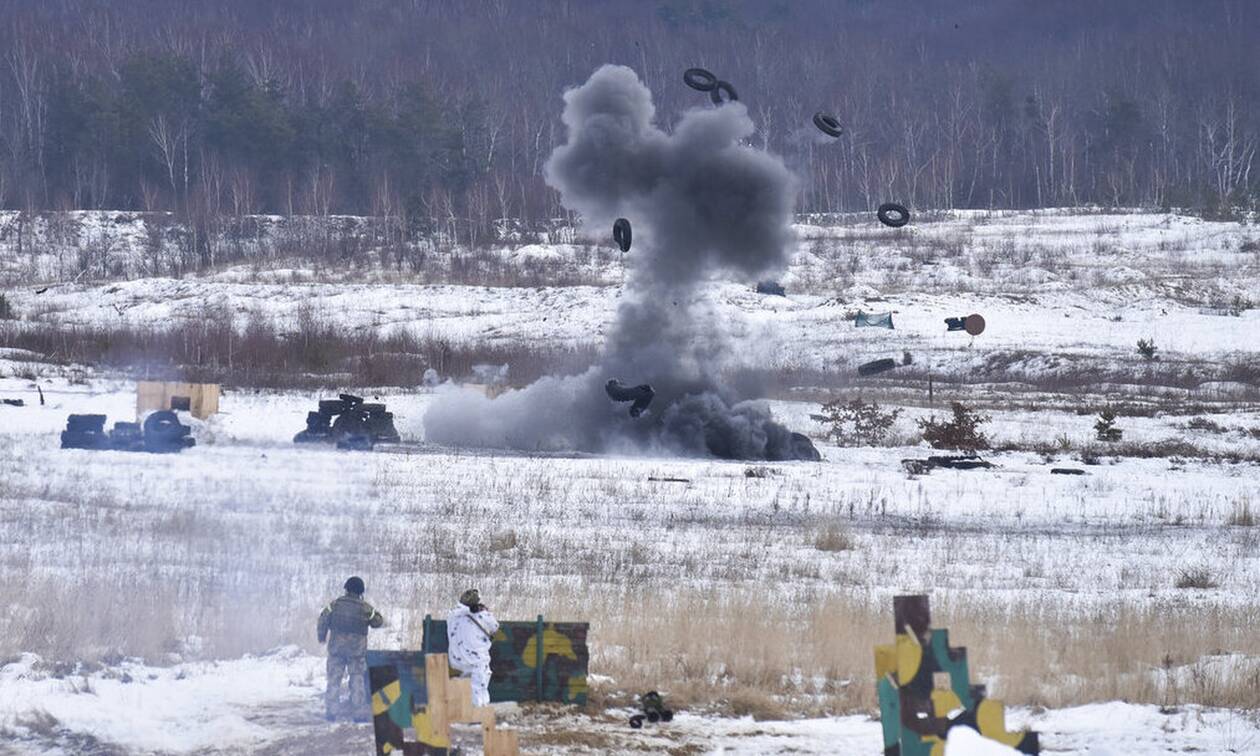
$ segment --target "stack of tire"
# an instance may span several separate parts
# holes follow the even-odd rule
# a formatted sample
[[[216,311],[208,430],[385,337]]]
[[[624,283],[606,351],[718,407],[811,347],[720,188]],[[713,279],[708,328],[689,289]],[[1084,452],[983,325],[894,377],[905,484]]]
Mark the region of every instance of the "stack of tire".
[[[388,412],[384,403],[365,403],[363,398],[349,394],[340,394],[337,400],[320,400],[317,411],[307,413],[306,429],[295,435],[294,443],[334,442],[339,449],[370,450],[377,443],[398,443],[400,438],[394,426],[392,413]]]
[[[97,414],[73,414],[68,416],[66,430],[61,433],[61,448],[66,449],[141,451],[160,453],[178,452],[195,445],[190,426],[182,424],[174,412],[167,410],[151,413],[145,420],[142,428],[140,423],[117,421],[110,432],[105,431],[106,416]]]
[[[66,429],[61,433],[61,448],[99,450],[112,448],[109,436],[104,429],[107,416],[96,414],[70,414],[67,419]]]

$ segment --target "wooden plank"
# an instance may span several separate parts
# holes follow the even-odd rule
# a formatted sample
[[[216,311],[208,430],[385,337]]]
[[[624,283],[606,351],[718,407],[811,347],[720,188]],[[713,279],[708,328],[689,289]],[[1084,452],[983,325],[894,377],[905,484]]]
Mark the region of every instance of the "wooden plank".
[[[430,654],[425,657],[426,671],[426,684],[428,695],[428,703],[426,711],[430,719],[433,730],[442,738],[449,742],[448,693],[449,673],[448,660],[446,654]]]
[[[483,748],[485,756],[518,756],[519,752],[518,734],[511,730],[485,730],[483,734]]]
[[[452,678],[447,683],[448,721],[455,723],[478,722],[479,718],[474,712],[472,701],[471,678]]]

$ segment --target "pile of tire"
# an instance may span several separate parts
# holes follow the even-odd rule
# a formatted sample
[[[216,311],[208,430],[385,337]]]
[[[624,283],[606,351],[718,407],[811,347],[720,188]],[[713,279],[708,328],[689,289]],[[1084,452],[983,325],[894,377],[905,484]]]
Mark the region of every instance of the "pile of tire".
[[[73,414],[68,416],[66,429],[61,434],[61,449],[110,450],[163,453],[178,452],[195,445],[190,426],[182,424],[174,411],[163,410],[152,413],[146,418],[142,427],[140,423],[117,421],[110,432],[105,431],[106,416],[97,414]]]
[[[150,414],[143,423],[143,450],[155,453],[175,453],[195,445],[195,440],[191,436],[191,427],[181,423],[175,412],[170,410],[160,410]]]
[[[106,415],[90,414],[70,414],[67,419],[66,429],[61,433],[61,449],[80,449],[99,450],[112,448],[110,439],[104,428],[106,420]]]
[[[334,443],[338,449],[369,450],[377,443],[397,443],[400,439],[393,422],[393,414],[388,412],[384,403],[367,403],[360,397],[349,394],[340,394],[337,400],[319,400],[317,411],[307,413],[306,429],[295,434],[294,443]]]

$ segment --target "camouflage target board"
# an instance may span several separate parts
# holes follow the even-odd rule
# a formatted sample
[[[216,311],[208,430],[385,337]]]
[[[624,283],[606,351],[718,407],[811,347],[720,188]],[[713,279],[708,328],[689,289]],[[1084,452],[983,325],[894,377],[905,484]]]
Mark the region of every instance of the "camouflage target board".
[[[588,623],[563,623],[545,622],[540,614],[536,621],[504,621],[492,639],[489,693],[491,702],[510,701],[549,701],[584,705],[587,700],[587,673],[589,658],[587,643]],[[446,653],[448,649],[447,622],[426,617],[424,624],[423,652]]]
[[[970,685],[966,649],[949,647],[947,630],[930,628],[929,597],[922,595],[894,597],[895,644],[875,646],[875,668],[884,739],[884,756],[942,756],[948,731],[958,725],[970,727],[985,737],[1002,743],[1026,754],[1040,754],[1038,733],[1028,731],[1008,732],[1005,726],[1005,711],[1001,702],[987,698],[984,685]]]

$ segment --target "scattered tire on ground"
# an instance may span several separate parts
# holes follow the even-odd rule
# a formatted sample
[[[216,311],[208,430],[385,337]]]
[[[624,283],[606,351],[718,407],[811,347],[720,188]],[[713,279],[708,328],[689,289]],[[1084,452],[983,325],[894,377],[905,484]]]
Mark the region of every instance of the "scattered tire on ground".
[[[897,203],[885,203],[880,205],[877,211],[877,217],[880,222],[888,227],[899,228],[908,224],[910,220],[910,212],[906,207]]]
[[[925,474],[936,468],[941,468],[961,470],[988,469],[995,466],[991,463],[974,454],[966,454],[964,455],[948,455],[930,456],[926,459],[901,459],[901,465],[911,474]]]
[[[890,358],[885,358],[865,363],[859,366],[858,371],[859,376],[868,376],[884,372],[896,368],[897,364],[895,360]]]
[[[829,136],[837,138],[842,136],[844,132],[843,128],[839,121],[834,116],[821,112],[814,114],[813,121],[814,125],[821,131]]]
[[[698,91],[705,92],[711,92],[719,82],[715,75],[703,68],[690,68],[685,71],[683,75],[684,83],[689,87]]]

